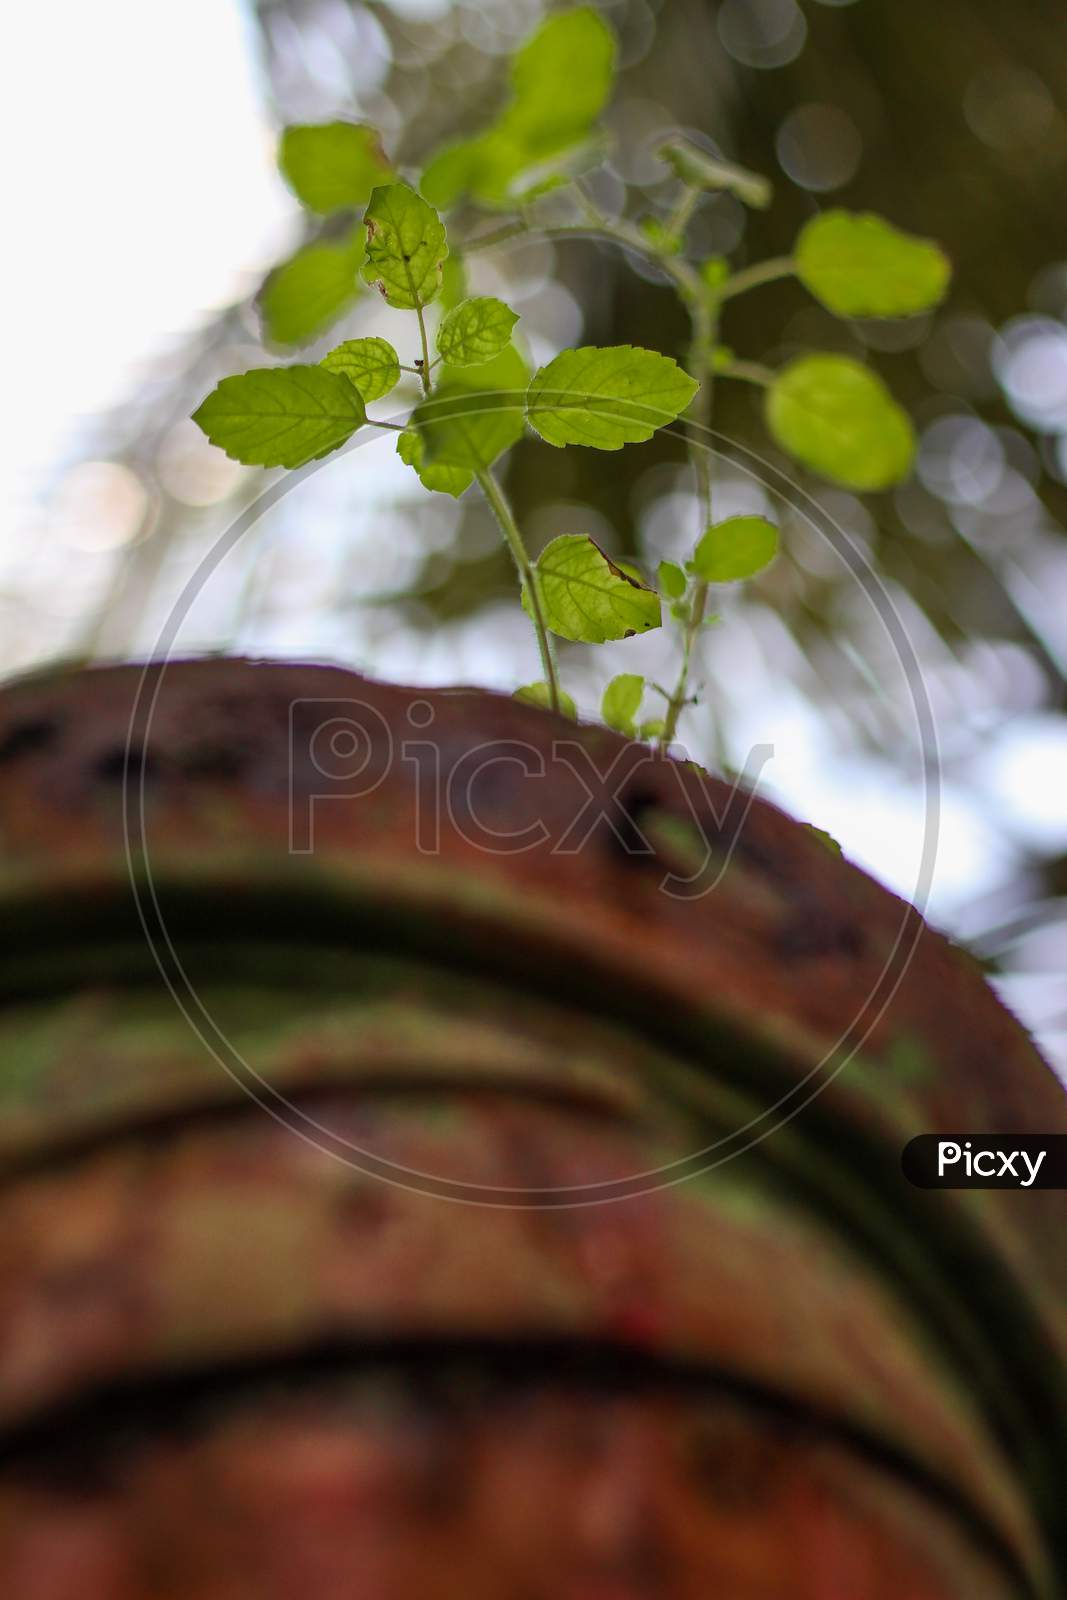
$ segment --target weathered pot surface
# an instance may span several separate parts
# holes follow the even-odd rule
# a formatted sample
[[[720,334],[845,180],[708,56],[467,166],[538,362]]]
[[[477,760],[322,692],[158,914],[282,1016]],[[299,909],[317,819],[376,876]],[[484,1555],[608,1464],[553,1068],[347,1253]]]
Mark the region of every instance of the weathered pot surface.
[[[0,1591],[21,1600],[340,1595],[597,1599],[1053,1595],[1067,1568],[1061,1510],[1067,1463],[1065,1208],[1056,1191],[919,1191],[901,1177],[900,1150],[916,1132],[1067,1133],[1064,1093],[970,962],[896,899],[775,808],[638,745],[480,691],[406,691],[325,667],[215,660],[54,675],[11,686],[0,698],[0,1208]]]

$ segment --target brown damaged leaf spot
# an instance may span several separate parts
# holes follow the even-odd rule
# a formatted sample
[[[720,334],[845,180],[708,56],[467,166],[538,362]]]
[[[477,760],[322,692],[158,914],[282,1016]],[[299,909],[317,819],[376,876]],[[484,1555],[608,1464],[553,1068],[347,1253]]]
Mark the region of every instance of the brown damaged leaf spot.
[[[589,541],[603,558],[613,575],[644,592],[653,592],[648,584],[635,578],[615,563],[595,540],[589,537]]]
[[[649,585],[635,578],[617,565],[598,543],[590,537],[589,541],[602,557],[612,574],[642,592],[654,592]],[[631,638],[637,636],[637,629],[626,629],[623,638]]]

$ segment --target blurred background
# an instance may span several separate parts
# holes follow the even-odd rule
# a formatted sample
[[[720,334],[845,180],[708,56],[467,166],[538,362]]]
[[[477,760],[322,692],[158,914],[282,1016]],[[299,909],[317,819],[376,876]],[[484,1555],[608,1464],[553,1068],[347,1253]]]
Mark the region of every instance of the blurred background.
[[[860,499],[812,482],[810,515],[768,493],[743,448],[775,461],[747,386],[719,384],[715,423],[729,441],[717,466],[716,512],[773,507],[787,552],[759,583],[727,597],[722,624],[702,640],[696,672],[707,705],[684,715],[680,739],[695,759],[741,765],[754,742],[774,745],[760,790],[838,837],[848,855],[905,896],[917,895],[932,768],[940,771],[940,830],[927,914],[983,960],[1004,997],[1067,1074],[1067,265],[1067,25],[1055,0],[599,0],[621,40],[622,79],[610,120],[615,145],[596,197],[608,211],[668,212],[675,191],[654,147],[679,126],[775,180],[776,204],[755,215],[724,194],[698,211],[692,247],[743,261],[787,253],[802,221],[829,204],[874,210],[945,245],[956,266],[951,298],[935,316],[880,324],[838,322],[789,281],[730,304],[723,337],[744,356],[773,363],[801,346],[852,352],[874,363],[915,417],[922,440],[916,476],[897,493]],[[150,653],[201,562],[268,480],[214,451],[187,416],[220,376],[265,362],[255,296],[269,268],[304,239],[305,217],[274,169],[278,128],[343,115],[377,123],[392,157],[413,170],[448,137],[483,125],[501,101],[506,57],[546,10],[541,0],[128,0],[54,0],[9,16],[0,73],[10,229],[0,502],[0,675],[9,676],[55,658]],[[429,497],[383,438],[329,461],[266,510],[196,592],[175,648],[335,659],[399,681],[512,687],[538,676],[535,651],[494,526],[477,500]],[[578,530],[648,564],[688,552],[698,525],[681,442],[660,436],[617,457],[522,443],[508,460],[507,479],[532,547]],[[537,362],[570,344],[637,342],[679,355],[685,333],[677,303],[652,272],[588,242],[528,243],[477,258],[471,288],[510,299]],[[594,715],[604,681],[620,669],[670,677],[675,644],[665,633],[563,657],[564,676],[582,709]],[[406,339],[407,325],[368,291],[304,360],[357,333]],[[906,631],[936,725],[937,757],[918,740],[913,692],[883,623],[887,603]],[[883,598],[857,583],[826,531],[836,524],[869,560]]]

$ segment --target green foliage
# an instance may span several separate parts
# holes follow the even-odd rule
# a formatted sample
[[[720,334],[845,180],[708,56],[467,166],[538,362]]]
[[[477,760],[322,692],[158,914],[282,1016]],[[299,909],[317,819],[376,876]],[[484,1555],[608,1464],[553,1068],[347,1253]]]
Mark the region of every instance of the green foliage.
[[[396,183],[374,189],[365,213],[367,260],[362,272],[365,280],[378,288],[389,305],[401,309],[421,309],[434,299],[441,287],[443,263],[448,253],[445,230],[436,211],[405,183]]]
[[[905,412],[897,405],[884,383],[873,371],[851,358],[833,355],[809,355],[792,360],[777,376],[766,394],[766,422],[776,442],[802,464],[843,487],[861,491],[883,490],[903,480],[911,469],[915,448],[913,428]]]
[[[539,556],[534,573],[544,619],[549,629],[560,637],[578,642],[599,643],[628,637],[660,626],[660,600],[653,590],[615,564],[588,535],[562,535],[553,540]],[[532,610],[528,593],[522,599],[528,613]]]
[[[640,229],[643,236],[664,255],[679,255],[684,247],[684,236],[677,230],[668,226],[659,219],[651,216],[641,220]]]
[[[359,391],[345,378],[316,366],[297,366],[253,370],[221,381],[194,414],[194,419],[210,440],[232,458],[245,464],[294,468],[330,453],[346,441],[366,419],[365,405]]]
[[[280,347],[306,344],[322,333],[354,304],[360,292],[359,273],[364,257],[364,242],[361,229],[338,241],[324,240],[308,244],[268,276],[259,296],[259,308],[267,341]]]
[[[544,709],[552,709],[552,698],[550,686],[545,681],[538,681],[525,686],[515,691],[512,697],[521,703],[532,705]],[[559,695],[558,711],[572,721],[577,721],[577,709],[573,698],[562,690]]]
[[[425,168],[421,188],[429,201],[447,207],[466,195],[491,208],[508,204],[512,187],[524,175],[586,140],[610,93],[614,77],[616,48],[613,33],[590,5],[550,16],[518,51],[511,66],[511,99],[496,121],[480,135],[447,145]]]
[[[397,178],[374,130],[345,121],[288,128],[279,147],[281,170],[304,205],[321,216],[341,215],[271,275],[259,295],[265,335],[274,345],[298,345],[316,338],[357,302],[363,280],[378,287],[390,307],[411,313],[409,348],[372,335],[345,340],[315,365],[267,368],[224,379],[194,414],[205,434],[235,459],[254,465],[298,467],[341,446],[362,424],[398,428],[397,452],[427,490],[459,497],[477,481],[520,575],[522,603],[536,630],[543,677],[517,691],[516,699],[575,717],[574,702],[559,686],[552,636],[585,644],[618,640],[660,627],[664,601],[678,634],[681,664],[672,693],[631,672],[614,677],[603,694],[602,719],[621,733],[671,746],[688,692],[690,666],[700,634],[720,619],[707,613],[708,585],[753,579],[778,553],[778,531],[758,515],[713,519],[714,491],[703,438],[720,375],[763,387],[766,423],[774,440],[800,464],[851,490],[884,490],[906,477],[915,451],[912,425],[874,370],[841,355],[800,354],[776,371],[736,355],[719,332],[733,296],[793,273],[825,307],[845,317],[899,317],[932,309],[946,294],[950,265],[936,244],[902,233],[877,216],[831,209],[803,226],[792,257],[751,263],[734,273],[726,257],[687,258],[690,219],[710,194],[728,192],[749,207],[765,208],[773,197],[769,180],[677,136],[659,150],[681,188],[665,221],[644,196],[641,223],[602,215],[584,186],[569,196],[582,232],[647,260],[673,285],[690,324],[686,370],[669,354],[629,345],[564,350],[533,376],[512,340],[518,317],[500,298],[469,294],[463,254],[537,232],[537,196],[573,187],[578,176],[602,160],[609,143],[597,121],[612,91],[615,37],[591,4],[551,14],[514,56],[507,102],[488,128],[439,152],[423,173],[421,193]],[[636,568],[612,560],[586,534],[557,536],[533,563],[494,467],[527,425],[547,444],[613,451],[648,440],[691,408],[700,425],[685,430],[701,505],[701,535],[689,563],[659,562],[656,593]],[[437,209],[462,199],[515,213],[502,227],[452,243]],[[391,393],[406,370],[423,390],[405,425],[366,417],[366,405]],[[664,716],[641,720],[642,701],[650,686],[667,701]],[[366,205],[362,224],[345,214]]]
[[[336,347],[320,363],[326,370],[342,374],[357,388],[366,404],[389,393],[399,381],[401,373],[397,352],[389,342],[379,337],[365,337],[347,341]]]
[[[451,249],[442,268],[442,281],[438,301],[443,312],[448,312],[467,297],[468,291],[466,268],[462,256]]]
[[[303,204],[316,213],[327,214],[340,209],[364,205],[374,187],[390,176],[392,170],[376,130],[367,126],[337,121],[326,124],[290,126],[284,130],[279,147],[279,166],[288,183]]]
[[[840,856],[843,852],[841,844],[829,832],[814,824],[808,823],[804,825],[817,840],[832,854]]]
[[[686,574],[680,566],[673,562],[665,560],[660,562],[657,573],[660,590],[664,597],[671,600],[679,600],[685,592],[687,585]]]
[[[725,256],[714,255],[705,259],[699,266],[699,274],[704,287],[714,293],[726,282],[730,275],[729,263]]]
[[[607,726],[632,738],[636,733],[636,719],[645,693],[645,678],[638,674],[627,673],[615,676],[606,687],[601,701],[601,717]]]
[[[952,271],[947,256],[934,242],[901,232],[876,214],[830,210],[808,221],[798,237],[795,254],[797,275],[813,295],[835,314],[847,317],[901,317],[933,309],[944,298]]]
[[[750,208],[765,209],[771,204],[773,189],[769,180],[736,164],[713,157],[688,139],[678,139],[664,144],[659,151],[660,156],[687,186],[699,190],[729,192]]]
[[[425,457],[425,449],[422,437],[415,428],[408,428],[398,436],[397,452],[401,459],[415,471],[427,490],[445,493],[457,499],[469,488],[474,479],[474,471],[469,467],[458,467],[439,462],[427,463]]]
[[[546,442],[556,446],[578,444],[605,450],[618,450],[626,444],[647,441],[657,429],[676,419],[690,403],[700,385],[671,359],[656,352],[627,346],[605,348],[587,347],[564,351],[536,374],[529,390],[527,413],[530,424]]]
[[[438,351],[445,362],[454,367],[482,365],[496,356],[510,343],[512,331],[518,321],[518,315],[497,298],[482,296],[461,301],[444,318],[438,330],[436,342]]]
[[[445,368],[431,395],[419,404],[411,420],[424,445],[425,464],[463,469],[471,474],[486,470],[523,435],[523,397],[529,378],[528,366],[514,346],[509,346],[494,359],[476,368]]]
[[[778,551],[778,531],[772,523],[759,515],[737,515],[709,526],[696,546],[691,565],[692,572],[704,582],[732,582],[752,578],[772,562]]]

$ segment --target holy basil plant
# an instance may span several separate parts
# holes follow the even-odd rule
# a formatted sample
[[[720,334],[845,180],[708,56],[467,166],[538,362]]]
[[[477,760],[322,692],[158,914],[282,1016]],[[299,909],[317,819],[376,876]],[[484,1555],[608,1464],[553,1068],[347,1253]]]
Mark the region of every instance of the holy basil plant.
[[[709,437],[713,380],[724,377],[761,385],[768,434],[788,458],[835,484],[865,492],[889,489],[910,472],[915,446],[912,424],[875,370],[847,356],[815,352],[795,354],[775,370],[740,358],[718,341],[721,318],[732,297],[792,275],[830,312],[846,318],[899,318],[929,311],[949,286],[949,263],[936,244],[900,231],[878,216],[833,208],[804,224],[791,255],[733,269],[725,258],[694,259],[687,247],[688,223],[706,196],[727,191],[747,207],[766,208],[773,200],[770,182],[680,136],[658,151],[676,198],[668,216],[609,217],[593,202],[585,181],[609,149],[599,121],[611,96],[617,51],[612,31],[590,5],[552,15],[518,51],[510,66],[508,95],[498,118],[482,131],[434,153],[420,174],[396,169],[374,128],[342,121],[289,127],[280,141],[280,170],[321,231],[269,276],[259,300],[266,340],[274,349],[300,347],[318,338],[371,288],[411,319],[412,339],[402,353],[382,337],[348,338],[317,361],[269,365],[223,379],[194,414],[207,437],[240,463],[294,469],[334,452],[363,427],[396,431],[398,454],[429,492],[460,496],[475,487],[489,503],[517,569],[522,605],[536,632],[544,678],[519,690],[518,698],[573,717],[575,704],[560,686],[554,639],[594,644],[628,638],[663,626],[664,612],[679,632],[680,663],[673,688],[659,689],[634,672],[616,676],[603,695],[602,718],[620,732],[670,745],[688,695],[691,660],[714,586],[754,579],[778,554],[778,529],[764,516],[715,517]],[[533,561],[500,480],[498,461],[528,430],[547,446],[612,452],[640,444],[681,419],[699,495],[700,517],[687,563],[661,562],[654,579],[616,560],[580,528],[556,538]],[[534,373],[529,369],[517,313],[495,296],[465,294],[465,259],[536,234],[604,241],[657,266],[680,298],[692,332],[683,358],[631,344],[565,349]],[[419,391],[400,421],[368,414],[407,374]],[[647,691],[663,697],[662,715],[641,719]]]

